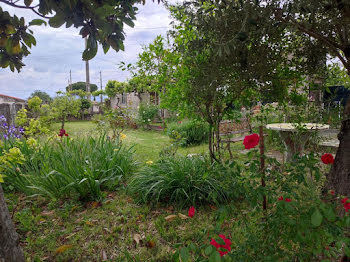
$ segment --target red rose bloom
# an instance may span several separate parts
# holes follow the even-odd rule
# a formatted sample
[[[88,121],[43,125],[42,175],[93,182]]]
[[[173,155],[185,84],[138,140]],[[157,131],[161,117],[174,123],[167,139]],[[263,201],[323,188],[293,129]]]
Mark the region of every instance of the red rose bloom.
[[[335,195],[335,191],[331,190],[330,193],[331,195]]]
[[[282,201],[284,199],[283,196],[281,196],[277,199],[280,201]]]
[[[293,201],[289,198],[286,198],[285,200],[286,202],[290,202]]]
[[[249,135],[245,137],[243,143],[245,147],[245,149],[250,149],[255,147],[259,144],[259,140],[260,138],[258,134],[251,134],[253,135]]]
[[[192,218],[193,217],[195,213],[195,209],[194,206],[191,206],[188,211],[188,216]]]
[[[321,159],[324,164],[333,164],[334,162],[334,158],[332,154],[327,153],[323,155],[322,155]]]
[[[224,236],[225,235],[220,234],[219,237],[223,240],[225,244],[223,245],[220,244],[216,242],[216,240],[212,238],[212,239],[210,243],[212,245],[216,248],[219,253],[221,257],[228,253],[230,250],[231,252],[231,241]]]
[[[348,212],[350,209],[350,203],[345,203],[344,206],[345,211]]]
[[[341,200],[341,203],[345,204],[347,202],[348,198],[345,198]]]

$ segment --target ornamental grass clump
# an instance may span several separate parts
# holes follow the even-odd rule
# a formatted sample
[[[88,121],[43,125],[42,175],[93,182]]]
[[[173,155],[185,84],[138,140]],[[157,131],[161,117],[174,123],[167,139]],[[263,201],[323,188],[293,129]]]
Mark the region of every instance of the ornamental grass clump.
[[[136,167],[136,163],[133,158],[133,149],[125,147],[120,141],[108,139],[105,135],[97,138],[91,138],[72,139],[65,137],[44,143],[42,146],[32,149],[28,146],[26,142],[22,142],[21,151],[25,158],[24,163],[14,168],[9,168],[6,172],[7,182],[16,190],[29,195],[40,195],[54,199],[71,198],[76,198],[83,201],[92,200],[97,200],[102,198],[102,190],[112,190],[116,188],[121,180],[132,173]]]
[[[228,172],[224,166],[214,163],[210,163],[209,159],[199,156],[190,158],[179,156],[177,157],[171,157],[162,159],[152,164],[146,166],[133,176],[129,186],[130,191],[136,195],[142,202],[150,202],[154,204],[159,202],[166,203],[171,203],[178,206],[191,205],[202,203],[214,203],[216,204],[225,202],[230,196],[230,192],[234,190],[235,186],[234,181],[235,176]]]
[[[177,137],[178,133],[181,137],[180,145],[184,147],[193,145],[197,145],[208,142],[209,129],[209,125],[206,123],[198,121],[192,120],[191,121],[175,122],[168,125],[167,133],[170,138],[176,140],[177,140]]]

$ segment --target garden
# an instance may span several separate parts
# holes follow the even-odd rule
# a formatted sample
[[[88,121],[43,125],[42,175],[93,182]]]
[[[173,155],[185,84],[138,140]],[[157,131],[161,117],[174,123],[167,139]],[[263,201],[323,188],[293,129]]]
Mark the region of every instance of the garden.
[[[175,4],[165,3],[174,22],[167,38],[158,35],[151,44],[144,46],[135,63],[120,62],[120,69],[130,73],[130,79],[124,82],[110,80],[103,90],[87,90],[84,86],[73,88],[69,86],[52,98],[38,91],[28,99],[26,108],[18,110],[14,121],[0,115],[0,261],[219,261],[350,261],[350,255],[350,99],[345,96],[340,98],[334,86],[350,89],[349,44],[350,25],[347,18],[350,13],[350,5],[346,2],[301,1],[267,1],[263,4],[258,1],[197,1]],[[123,23],[132,26],[136,11],[132,0],[123,6],[104,1],[98,3],[43,1],[36,7],[29,1],[24,1],[25,6],[47,19],[50,27],[71,26],[82,27],[80,34],[87,39],[83,60],[93,59],[101,42],[105,53],[111,47],[117,51],[124,49]],[[34,19],[28,24],[0,8],[0,27],[1,31],[0,60],[2,66],[19,71],[24,64],[20,61],[29,54],[28,49],[36,43],[29,26],[46,25],[46,20]],[[74,5],[84,6],[86,12],[71,11]],[[8,3],[16,7],[15,2],[3,0]]]

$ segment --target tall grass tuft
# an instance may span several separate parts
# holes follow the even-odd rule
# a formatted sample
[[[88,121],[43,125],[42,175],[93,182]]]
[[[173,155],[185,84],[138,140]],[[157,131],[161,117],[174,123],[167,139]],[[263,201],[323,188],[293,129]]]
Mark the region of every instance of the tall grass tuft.
[[[203,122],[192,120],[190,121],[185,121],[178,123],[170,123],[168,126],[167,134],[168,134],[170,138],[175,139],[177,134],[180,134],[181,138],[181,146],[186,147],[184,146],[198,145],[204,143],[208,141],[209,128],[208,124]]]
[[[230,196],[229,192],[234,190],[233,181],[234,177],[230,175],[222,165],[210,163],[208,159],[196,156],[197,157],[184,157],[166,158],[159,161],[140,170],[137,174],[133,176],[129,184],[129,190],[133,193],[143,202],[149,202],[155,204],[160,202],[167,203],[171,203],[179,206],[200,204],[201,203],[213,203],[218,204],[226,201]]]
[[[26,159],[25,163],[14,168],[9,168],[6,173],[8,183],[17,190],[30,195],[42,195],[46,197],[58,199],[67,198],[77,198],[83,201],[102,199],[102,190],[109,189],[113,189],[118,186],[122,178],[129,175],[135,171],[136,163],[133,159],[133,149],[125,147],[118,141],[112,140],[105,136],[101,136],[97,138],[88,138],[74,139],[64,138],[58,141],[49,141],[40,146],[35,149],[30,149],[26,143],[22,143],[20,148]]]

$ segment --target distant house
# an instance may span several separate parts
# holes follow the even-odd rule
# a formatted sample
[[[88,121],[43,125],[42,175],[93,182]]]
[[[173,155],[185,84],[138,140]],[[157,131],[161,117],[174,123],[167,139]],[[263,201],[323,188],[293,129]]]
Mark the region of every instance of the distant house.
[[[157,105],[161,104],[160,103],[160,99],[159,94],[155,93],[157,92],[144,93],[130,92],[132,93],[128,93],[118,94],[110,100],[112,109],[117,107],[122,108],[127,108],[131,111],[130,113],[135,117],[137,116],[138,112],[139,105],[142,103],[151,103]],[[163,112],[165,118],[169,117],[169,112],[166,110],[160,110],[159,114],[160,118]]]
[[[0,115],[4,115],[10,124],[14,124],[14,122],[17,111],[18,111],[26,106],[26,100],[2,94],[0,94]]]

